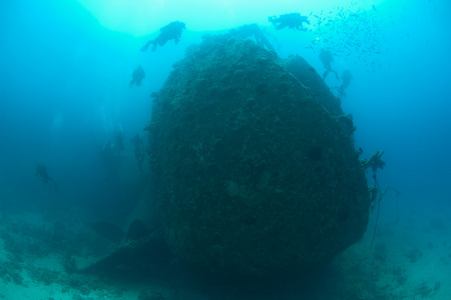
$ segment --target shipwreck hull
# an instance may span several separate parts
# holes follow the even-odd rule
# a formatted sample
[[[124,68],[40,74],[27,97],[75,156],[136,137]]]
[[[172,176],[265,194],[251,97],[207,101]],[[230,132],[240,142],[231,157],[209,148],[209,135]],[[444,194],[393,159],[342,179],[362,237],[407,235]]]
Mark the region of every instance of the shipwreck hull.
[[[330,113],[320,102],[321,93],[291,74],[273,54],[249,40],[239,40],[220,36],[207,38],[201,45],[191,48],[184,59],[174,65],[174,69],[155,99],[151,122],[149,126],[151,166],[156,205],[162,218],[166,239],[170,248],[180,260],[194,267],[228,276],[258,277],[283,275],[293,272],[301,272],[328,261],[361,238],[367,227],[370,201],[364,171],[361,167],[349,131],[344,130],[336,111],[341,112],[341,107]]]

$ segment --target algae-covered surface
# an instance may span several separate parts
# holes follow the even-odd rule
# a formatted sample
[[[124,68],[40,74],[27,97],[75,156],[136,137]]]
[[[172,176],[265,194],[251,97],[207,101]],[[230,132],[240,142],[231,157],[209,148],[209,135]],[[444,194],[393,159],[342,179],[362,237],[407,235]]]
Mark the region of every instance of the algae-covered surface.
[[[359,239],[366,229],[370,203],[364,171],[360,164],[349,131],[344,130],[340,121],[344,116],[333,116],[319,100],[331,95],[309,82],[304,85],[300,76],[296,77],[285,69],[275,55],[249,40],[237,40],[226,35],[206,38],[202,44],[189,49],[185,58],[174,65],[173,71],[156,97],[151,122],[148,128],[150,135],[151,170],[154,175],[157,203],[166,217],[165,228],[168,242],[173,252],[184,262],[203,269],[233,276],[277,276],[306,269],[326,262]],[[327,106],[336,114],[340,107]]]

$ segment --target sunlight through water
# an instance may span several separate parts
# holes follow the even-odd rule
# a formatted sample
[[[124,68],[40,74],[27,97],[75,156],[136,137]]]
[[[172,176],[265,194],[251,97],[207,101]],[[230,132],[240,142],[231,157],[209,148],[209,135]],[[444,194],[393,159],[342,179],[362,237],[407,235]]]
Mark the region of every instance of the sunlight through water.
[[[221,30],[249,23],[257,23],[267,25],[267,16],[296,12],[306,15],[334,9],[338,7],[348,7],[352,5],[358,6],[365,10],[384,1],[380,0],[367,1],[363,0],[347,0],[335,1],[331,0],[301,1],[289,0],[267,1],[250,0],[245,2],[238,0],[195,0],[191,1],[177,0],[99,0],[95,1],[87,0],[77,0],[95,16],[102,25],[112,30],[128,33],[137,36],[145,35],[156,31],[165,24],[175,20],[179,20],[187,23],[187,29],[194,31],[215,30]],[[204,25],[208,23],[208,28]]]

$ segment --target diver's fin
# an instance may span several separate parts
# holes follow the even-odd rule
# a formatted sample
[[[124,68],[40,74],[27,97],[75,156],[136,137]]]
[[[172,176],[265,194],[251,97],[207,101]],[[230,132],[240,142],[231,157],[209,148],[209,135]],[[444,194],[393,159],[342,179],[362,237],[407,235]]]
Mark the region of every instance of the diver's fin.
[[[151,41],[153,44],[153,46],[151,50],[152,52],[156,51],[158,43],[155,41]]]
[[[141,52],[145,52],[149,46],[149,45],[153,43],[153,40],[149,40],[140,50]]]

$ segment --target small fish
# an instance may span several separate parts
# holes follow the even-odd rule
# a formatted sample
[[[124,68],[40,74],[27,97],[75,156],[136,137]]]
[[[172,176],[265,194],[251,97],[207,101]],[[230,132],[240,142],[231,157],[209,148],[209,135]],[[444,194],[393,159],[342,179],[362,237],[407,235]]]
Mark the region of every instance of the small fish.
[[[373,7],[374,11],[378,12],[373,3],[372,5],[372,9]]]

